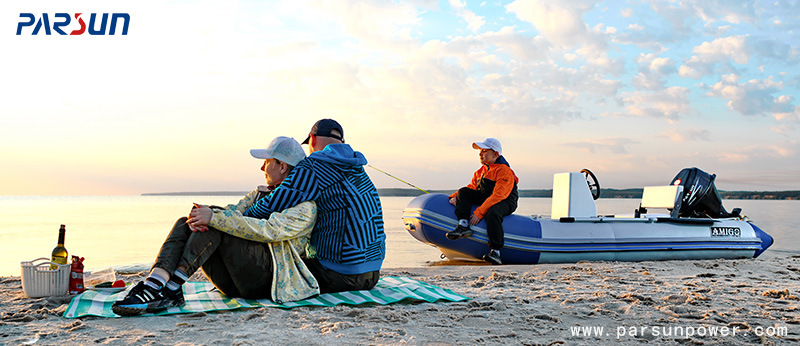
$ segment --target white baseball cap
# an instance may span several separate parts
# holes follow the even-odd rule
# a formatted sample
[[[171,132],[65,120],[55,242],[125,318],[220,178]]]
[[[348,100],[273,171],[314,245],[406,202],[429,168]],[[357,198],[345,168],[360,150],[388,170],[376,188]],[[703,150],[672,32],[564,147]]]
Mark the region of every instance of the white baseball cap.
[[[290,165],[295,166],[306,157],[304,150],[298,142],[294,139],[289,137],[279,136],[272,140],[272,141],[266,149],[251,149],[250,154],[254,157],[260,159],[277,159]]]
[[[474,149],[490,149],[495,151],[499,153],[498,154],[502,155],[502,148],[501,144],[498,139],[492,138],[487,138],[485,141],[481,142],[474,142],[472,146],[473,146]]]

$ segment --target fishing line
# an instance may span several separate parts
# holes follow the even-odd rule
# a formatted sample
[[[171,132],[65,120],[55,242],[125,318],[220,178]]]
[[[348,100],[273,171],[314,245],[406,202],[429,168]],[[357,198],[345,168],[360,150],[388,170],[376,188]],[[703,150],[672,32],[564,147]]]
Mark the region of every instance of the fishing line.
[[[420,188],[416,186],[397,177],[396,177],[389,173],[375,167],[369,164],[366,165],[382,173],[386,174],[386,175],[395,179],[401,182],[419,190],[425,193],[426,194],[430,193],[429,192]]]

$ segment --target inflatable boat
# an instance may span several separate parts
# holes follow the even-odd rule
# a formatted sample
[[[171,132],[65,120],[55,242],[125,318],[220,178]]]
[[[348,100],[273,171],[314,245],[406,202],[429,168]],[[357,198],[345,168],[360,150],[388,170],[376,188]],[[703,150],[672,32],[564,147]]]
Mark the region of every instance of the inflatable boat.
[[[751,223],[735,208],[730,214],[723,208],[720,197],[714,185],[715,175],[710,175],[696,168],[688,168],[681,171],[668,186],[644,187],[641,203],[632,215],[597,215],[595,200],[600,196],[600,187],[593,173],[585,169],[579,173],[562,173],[554,175],[551,216],[527,216],[512,214],[503,219],[505,246],[500,253],[503,264],[568,263],[582,261],[632,261],[734,258],[756,258],[773,243],[772,237]],[[454,229],[457,221],[447,195],[433,193],[415,197],[405,209],[403,215],[406,230],[419,241],[437,247],[449,260],[480,260],[488,251],[486,225],[484,220],[471,228],[474,233],[470,237],[453,240],[447,238],[446,233]],[[661,214],[647,212],[664,209]]]

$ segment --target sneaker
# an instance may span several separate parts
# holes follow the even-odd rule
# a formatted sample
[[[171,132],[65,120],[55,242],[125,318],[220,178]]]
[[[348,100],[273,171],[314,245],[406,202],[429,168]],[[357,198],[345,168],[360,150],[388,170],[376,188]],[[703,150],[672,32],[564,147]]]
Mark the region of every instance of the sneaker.
[[[483,256],[483,260],[486,262],[490,263],[493,265],[501,265],[502,263],[499,251],[495,250],[490,250],[490,252]]]
[[[169,307],[170,301],[164,295],[161,290],[157,290],[145,285],[144,281],[141,281],[130,290],[124,299],[116,302],[112,306],[112,311],[117,314],[123,316],[135,316],[147,312],[153,312],[162,310]]]
[[[465,227],[460,225],[458,225],[455,230],[452,231],[447,233],[446,236],[449,240],[454,240],[471,236],[473,232],[469,227]]]
[[[168,305],[164,308],[175,307],[180,307],[185,305],[185,301],[182,289],[182,285],[180,288],[174,291],[167,288],[164,288],[162,291],[163,294],[168,301]]]

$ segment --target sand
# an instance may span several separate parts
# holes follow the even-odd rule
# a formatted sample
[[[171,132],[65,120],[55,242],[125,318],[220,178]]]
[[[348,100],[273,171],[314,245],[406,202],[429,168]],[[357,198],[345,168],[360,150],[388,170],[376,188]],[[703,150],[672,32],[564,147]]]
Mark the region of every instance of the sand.
[[[798,344],[800,336],[800,256],[776,256],[763,259],[642,262],[591,262],[568,264],[491,266],[485,265],[440,265],[422,268],[384,269],[384,275],[406,276],[450,289],[473,299],[457,303],[422,303],[369,306],[306,307],[287,310],[271,308],[154,317],[66,319],[62,316],[70,297],[27,298],[22,291],[19,277],[0,277],[0,344],[57,345],[281,345],[296,344],[319,345],[623,345],[658,344],[688,345]],[[126,281],[137,281],[143,274],[126,275]]]

